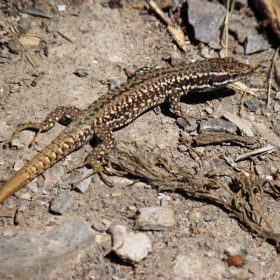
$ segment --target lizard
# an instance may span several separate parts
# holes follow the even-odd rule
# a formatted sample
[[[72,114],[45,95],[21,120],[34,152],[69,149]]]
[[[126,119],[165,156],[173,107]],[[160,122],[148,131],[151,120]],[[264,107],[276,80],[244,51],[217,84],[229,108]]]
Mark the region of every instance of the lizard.
[[[4,144],[6,146],[17,136],[20,131],[27,129],[33,129],[38,130],[31,144],[35,141],[40,133],[51,129],[58,122],[69,124],[51,143],[29,161],[0,187],[0,204],[8,198],[18,190],[65,156],[87,144],[94,137],[99,141],[82,164],[75,166],[71,171],[86,165],[91,166],[93,170],[78,182],[96,173],[100,173],[102,169],[102,159],[115,145],[113,130],[120,128],[131,122],[144,112],[158,105],[165,103],[170,103],[170,111],[188,121],[188,115],[182,110],[180,98],[191,91],[199,93],[216,90],[250,75],[254,69],[251,65],[242,63],[231,57],[224,58],[212,58],[160,69],[144,69],[136,71],[126,82],[119,85],[93,102],[87,109],[83,110],[73,107],[59,106],[47,116],[43,122],[39,123],[31,122],[22,124]]]

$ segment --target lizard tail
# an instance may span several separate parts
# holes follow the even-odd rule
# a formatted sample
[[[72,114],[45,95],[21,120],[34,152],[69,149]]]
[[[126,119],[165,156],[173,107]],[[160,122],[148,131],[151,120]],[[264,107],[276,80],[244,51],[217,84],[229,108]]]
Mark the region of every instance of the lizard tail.
[[[60,142],[56,141],[47,146],[44,150],[33,158],[25,165],[19,170],[7,181],[4,184],[0,189],[0,204],[3,202],[26,184],[32,180],[62,158],[64,157],[75,149],[72,139],[66,140],[68,139],[63,139],[65,140]]]

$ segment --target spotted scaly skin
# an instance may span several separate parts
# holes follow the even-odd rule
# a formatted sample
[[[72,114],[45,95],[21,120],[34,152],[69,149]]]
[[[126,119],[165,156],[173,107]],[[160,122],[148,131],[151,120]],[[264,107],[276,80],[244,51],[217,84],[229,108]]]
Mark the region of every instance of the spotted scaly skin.
[[[62,158],[86,144],[94,137],[98,138],[100,142],[87,157],[84,163],[75,168],[78,168],[84,165],[90,165],[93,169],[90,175],[100,171],[100,162],[105,155],[111,150],[115,143],[112,131],[125,125],[131,122],[144,112],[155,106],[165,103],[170,103],[170,110],[177,115],[187,120],[187,117],[181,109],[180,97],[186,94],[190,91],[201,92],[210,91],[218,89],[247,76],[253,72],[253,67],[249,65],[241,63],[231,57],[220,59],[210,59],[172,67],[149,71],[144,69],[138,71],[126,82],[115,88],[95,101],[85,111],[72,107],[65,107],[61,106],[48,115],[46,119],[41,123],[33,123],[23,124],[12,136],[5,144],[6,146],[22,130],[31,128],[39,130],[33,142],[41,132],[49,130],[58,122],[63,122],[68,124],[65,130],[42,151],[28,162],[25,166],[14,174],[0,189],[0,204],[22,187]]]

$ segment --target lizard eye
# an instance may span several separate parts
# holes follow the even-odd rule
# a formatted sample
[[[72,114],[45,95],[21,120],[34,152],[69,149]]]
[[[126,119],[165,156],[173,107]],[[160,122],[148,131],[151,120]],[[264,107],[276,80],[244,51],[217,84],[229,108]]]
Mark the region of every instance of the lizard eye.
[[[214,80],[210,79],[209,78],[208,83],[212,88],[213,84],[213,81]]]

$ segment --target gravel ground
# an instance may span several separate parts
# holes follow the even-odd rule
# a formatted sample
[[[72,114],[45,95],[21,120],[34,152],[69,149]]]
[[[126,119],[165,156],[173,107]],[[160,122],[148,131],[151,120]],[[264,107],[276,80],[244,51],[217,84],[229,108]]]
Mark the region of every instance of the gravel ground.
[[[19,191],[0,206],[0,271],[1,279],[256,279],[280,279],[279,257],[273,245],[254,236],[222,207],[203,199],[192,199],[183,192],[165,192],[161,195],[150,185],[143,182],[133,183],[132,178],[112,176],[108,177],[114,187],[107,186],[96,174],[87,183],[88,189],[83,193],[72,191],[71,184],[74,176],[81,176],[80,172],[67,175],[67,170],[83,161],[93,147],[88,145],[63,159]],[[170,62],[193,61],[207,52],[207,56],[218,57],[218,52],[194,43],[188,45],[188,53],[183,53],[174,42],[163,24],[152,12],[140,14],[139,9],[133,9],[131,3],[124,2],[122,8],[112,9],[97,1],[89,1],[76,5],[67,5],[65,11],[57,12],[57,1],[51,1],[40,8],[47,11],[55,9],[57,13],[50,19],[18,13],[14,16],[7,13],[0,15],[8,27],[21,27],[24,32],[40,35],[48,49],[48,57],[43,47],[27,46],[37,62],[37,66],[33,67],[31,57],[20,47],[18,53],[11,53],[12,41],[8,35],[3,36],[9,45],[9,60],[0,63],[0,98],[1,102],[0,119],[0,142],[8,139],[19,123],[29,121],[41,122],[47,114],[60,105],[85,108],[102,94],[106,94],[108,87],[127,81],[124,69],[132,71],[144,66],[167,66]],[[118,142],[139,143],[148,153],[152,153],[154,148],[160,150],[162,158],[178,169],[183,168],[200,175],[219,168],[227,167],[223,156],[234,158],[251,149],[234,145],[215,144],[202,147],[191,147],[182,143],[182,137],[191,137],[197,134],[197,122],[193,131],[187,132],[176,124],[176,117],[168,112],[168,106],[163,105],[160,113],[149,111],[127,126],[113,133]],[[229,38],[229,55],[255,66],[260,65],[264,66],[264,74],[253,76],[246,83],[257,87],[256,96],[246,97],[259,103],[255,111],[244,110],[244,118],[251,123],[254,136],[263,146],[267,143],[280,143],[277,132],[277,112],[279,96],[273,94],[272,108],[266,109],[263,97],[266,93],[266,75],[269,65],[264,62],[273,56],[274,50],[268,47],[265,51],[248,56],[243,55],[235,49],[243,48],[231,34]],[[10,149],[0,148],[0,179],[4,182],[21,166],[56,137],[63,128],[59,123],[51,131],[41,134],[31,149],[28,145],[35,135],[33,131],[22,131]],[[219,117],[228,112],[235,114],[239,113],[241,95],[236,91],[224,90],[200,95],[192,95],[185,99],[184,107],[190,114]],[[256,156],[251,160],[244,160],[237,164],[241,170],[249,170],[252,162],[260,167],[269,168],[275,174],[279,168],[279,150],[272,153]],[[265,192],[260,206],[276,233],[279,232],[280,215],[277,199]],[[135,218],[148,207],[155,209],[148,223],[153,224],[152,220],[159,220],[159,225],[146,229],[135,229]],[[130,261],[120,253],[119,249],[130,237],[132,241],[128,246],[135,255]],[[241,18],[256,24],[256,19],[248,11],[235,11]],[[228,265],[228,256],[237,256],[243,257],[241,266]],[[58,197],[58,213],[49,205]],[[81,77],[75,73],[79,69],[85,69],[88,75]],[[35,85],[31,85],[38,73],[42,73]],[[138,261],[136,256],[144,247],[145,251]],[[81,172],[89,172],[85,167]],[[222,178],[223,183],[229,178]],[[278,88],[275,82],[273,89]]]

